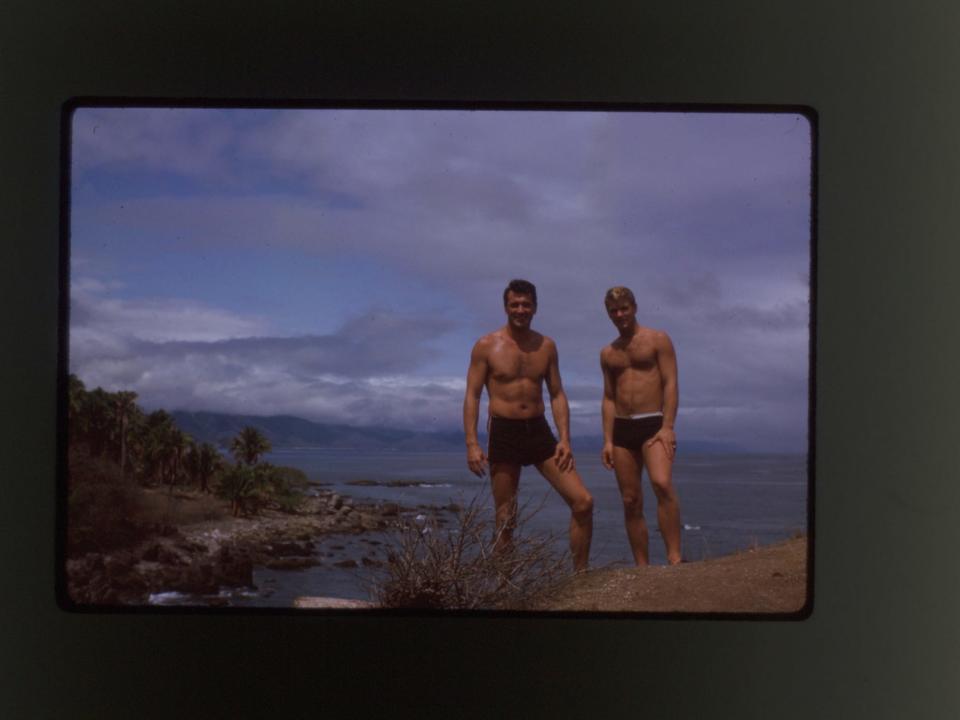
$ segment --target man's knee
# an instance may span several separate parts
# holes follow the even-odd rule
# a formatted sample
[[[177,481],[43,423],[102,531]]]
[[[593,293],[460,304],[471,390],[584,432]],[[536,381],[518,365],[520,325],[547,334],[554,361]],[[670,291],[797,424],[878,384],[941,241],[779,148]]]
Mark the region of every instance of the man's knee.
[[[643,501],[642,494],[638,492],[627,492],[622,494],[622,500],[625,512],[629,515],[634,515],[641,514],[643,510]]]
[[[594,503],[592,495],[585,490],[571,505],[571,512],[579,519],[586,519],[592,516]]]
[[[676,501],[675,490],[672,483],[669,478],[665,479],[657,479],[651,478],[651,485],[659,503]]]

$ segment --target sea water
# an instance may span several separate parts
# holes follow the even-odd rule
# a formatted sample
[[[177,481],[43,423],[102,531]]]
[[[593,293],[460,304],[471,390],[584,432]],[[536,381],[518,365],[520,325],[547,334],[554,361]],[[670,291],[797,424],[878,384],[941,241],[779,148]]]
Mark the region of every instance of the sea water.
[[[806,455],[680,455],[673,466],[673,478],[680,502],[684,559],[689,561],[717,557],[807,532],[808,477]],[[264,458],[271,463],[299,468],[321,488],[364,501],[391,501],[405,506],[467,504],[479,494],[493,511],[488,478],[479,479],[466,468],[465,452],[417,453],[339,449],[287,448],[273,451]],[[272,570],[257,567],[253,576],[259,592],[234,596],[229,604],[237,606],[290,607],[297,596],[321,596],[367,599],[375,568],[340,568],[332,564],[331,558],[383,556],[391,541],[385,533],[369,532],[353,535],[331,535],[318,538],[316,550],[318,566],[301,570]],[[597,453],[580,452],[576,455],[577,469],[594,498],[593,538],[589,560],[592,567],[633,565],[624,527],[622,505],[614,473],[604,468]],[[558,552],[566,551],[570,513],[564,502],[532,466],[522,471],[519,494],[520,506],[536,510],[526,526],[526,532],[555,534]],[[650,535],[650,561],[656,564],[665,563],[665,549],[657,528],[656,499],[645,474],[643,481],[644,511]]]

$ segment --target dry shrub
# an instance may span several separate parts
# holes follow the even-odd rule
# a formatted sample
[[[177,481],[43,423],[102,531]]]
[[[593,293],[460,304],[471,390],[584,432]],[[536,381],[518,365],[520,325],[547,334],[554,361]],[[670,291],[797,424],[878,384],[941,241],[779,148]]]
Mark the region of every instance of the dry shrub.
[[[542,505],[531,511],[525,506],[518,511],[511,549],[494,552],[497,539],[492,505],[487,494],[480,493],[459,510],[456,523],[450,528],[441,528],[434,517],[421,522],[410,520],[404,523],[393,538],[394,550],[389,556],[384,578],[373,581],[373,594],[380,606],[388,608],[416,608],[450,610],[499,609],[525,609],[569,574],[570,554],[556,551],[556,534],[533,534],[524,529]]]

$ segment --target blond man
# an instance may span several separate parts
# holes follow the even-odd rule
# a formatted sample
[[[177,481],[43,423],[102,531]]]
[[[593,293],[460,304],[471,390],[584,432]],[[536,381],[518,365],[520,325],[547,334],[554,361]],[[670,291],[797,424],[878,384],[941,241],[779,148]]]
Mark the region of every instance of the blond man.
[[[643,511],[641,480],[645,468],[656,497],[658,525],[666,547],[667,560],[671,564],[681,563],[681,531],[679,502],[672,480],[672,470],[677,444],[674,428],[678,405],[678,379],[676,353],[667,333],[639,325],[636,318],[637,304],[632,292],[625,286],[610,288],[605,297],[607,314],[620,335],[601,351],[601,368],[604,380],[602,415],[604,440],[602,459],[605,468],[614,470],[623,502],[625,527],[635,563],[642,566],[649,563],[648,533]]]

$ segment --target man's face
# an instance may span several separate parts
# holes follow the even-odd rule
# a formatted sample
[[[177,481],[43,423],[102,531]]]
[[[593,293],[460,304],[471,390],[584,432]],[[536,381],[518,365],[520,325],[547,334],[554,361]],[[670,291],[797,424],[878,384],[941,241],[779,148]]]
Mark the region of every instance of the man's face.
[[[536,308],[530,295],[516,293],[509,290],[506,301],[505,309],[508,319],[508,323],[513,327],[519,329],[524,329],[529,327],[532,319],[536,311]]]
[[[626,330],[631,328],[635,322],[637,307],[625,299],[619,299],[606,304],[608,315],[615,326],[620,330]]]

